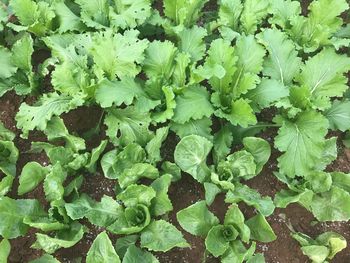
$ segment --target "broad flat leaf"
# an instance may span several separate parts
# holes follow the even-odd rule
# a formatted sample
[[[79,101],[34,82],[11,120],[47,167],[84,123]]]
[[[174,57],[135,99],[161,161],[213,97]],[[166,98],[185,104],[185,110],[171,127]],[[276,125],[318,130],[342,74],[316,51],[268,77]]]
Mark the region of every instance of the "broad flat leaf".
[[[245,222],[248,227],[250,228],[251,232],[251,238],[258,241],[263,242],[270,242],[275,241],[277,237],[269,224],[266,220],[264,216],[260,214],[258,214]]]
[[[118,1],[113,1],[115,5],[112,10],[111,7],[109,15],[111,21],[111,25],[122,28],[122,29],[129,28],[134,28],[139,25],[143,24],[151,15],[151,0],[120,0]]]
[[[151,205],[151,201],[155,198],[156,194],[155,190],[152,187],[143,185],[131,184],[133,185],[130,185],[124,190],[119,194],[117,195],[117,199],[121,201],[126,207],[132,207],[137,205],[138,204],[142,204],[148,207]]]
[[[270,157],[271,153],[271,148],[268,142],[263,139],[255,137],[245,137],[243,140],[243,144],[246,151],[250,152],[253,156],[255,160],[256,166],[256,174],[260,173],[264,165],[266,164]]]
[[[93,224],[103,227],[106,227],[113,223],[120,215],[123,211],[121,206],[117,202],[117,201],[112,198],[108,196],[102,196],[100,203],[93,200],[88,196],[86,194],[82,194],[79,198],[75,200],[71,203],[66,203],[65,208],[69,217],[74,220],[81,219],[85,217]]]
[[[115,245],[115,249],[120,258],[124,258],[124,256],[130,246],[135,245],[140,236],[136,235],[129,235],[127,236],[118,238]]]
[[[112,33],[114,32],[109,30],[95,35],[90,52],[93,57],[95,64],[95,69],[97,72],[101,71],[112,81],[117,75],[119,78],[128,77],[134,78],[140,71],[139,67],[135,64],[141,63],[144,59],[144,52],[148,45],[148,40],[140,40],[138,37],[140,31],[134,30],[125,31],[123,35]]]
[[[49,201],[59,200],[63,199],[64,191],[63,183],[67,177],[67,172],[63,168],[60,163],[59,161],[58,163],[53,166],[49,174],[45,177],[44,182],[44,190],[46,198]]]
[[[9,241],[7,239],[3,239],[0,243],[0,261],[5,262],[9,261],[8,260],[8,257],[10,253],[11,249],[11,245]]]
[[[140,249],[133,244],[128,247],[128,248],[122,262],[125,263],[137,263],[141,262],[154,263],[159,263],[158,259],[153,255],[150,252],[144,251]]]
[[[29,227],[23,223],[24,217],[28,217],[45,216],[45,213],[41,207],[38,201],[33,199],[19,199],[15,200],[8,197],[0,197],[0,221],[2,222],[0,225],[0,232],[1,236],[8,239],[12,239],[26,234]]]
[[[337,101],[334,101],[331,108],[324,113],[328,120],[329,120],[330,126],[331,129],[335,130],[337,129],[343,132],[344,132],[349,129],[350,129],[350,101],[346,100],[342,101],[335,100]]]
[[[161,151],[162,144],[166,139],[168,135],[169,129],[168,127],[164,127],[157,129],[155,137],[148,142],[145,148],[148,154],[148,158],[150,162],[154,164],[158,162],[162,159],[160,151]]]
[[[17,70],[17,69],[11,60],[11,52],[1,46],[0,49],[0,69],[1,67],[0,74],[0,78],[4,78],[3,79],[11,77]]]
[[[203,86],[195,85],[184,89],[182,94],[176,97],[176,105],[174,117],[171,119],[175,122],[182,124],[191,120],[191,119],[196,120],[201,119],[204,117],[210,117],[213,112],[212,106],[209,100],[209,95],[207,91]]]
[[[108,143],[108,141],[106,140],[102,140],[99,145],[96,148],[92,149],[90,157],[88,162],[86,166],[87,170],[91,173],[95,173],[96,171],[97,163],[101,155],[104,151]]]
[[[230,152],[231,147],[233,142],[233,137],[228,125],[226,125],[218,132],[214,135],[214,159],[216,163],[225,158]]]
[[[36,259],[29,262],[30,263],[61,263],[58,260],[51,255],[47,254],[45,254],[39,258]]]
[[[156,122],[162,123],[167,121],[167,120],[172,118],[174,114],[174,110],[176,106],[175,97],[175,95],[172,87],[167,86],[163,86],[162,89],[165,98],[165,102],[166,108],[164,111],[156,112],[152,113],[152,120],[154,120]],[[141,101],[139,100],[142,107],[143,108],[145,107],[144,103],[141,103]]]
[[[43,181],[48,172],[48,170],[46,167],[42,167],[39,163],[35,162],[29,162],[23,167],[19,180],[18,195],[22,195],[33,190],[41,181]]]
[[[157,251],[166,252],[175,247],[185,248],[190,246],[183,237],[182,233],[173,225],[163,220],[158,220],[152,222],[141,234],[141,247],[146,248],[151,251]]]
[[[114,105],[119,106],[123,104],[128,105],[132,103],[136,95],[142,94],[142,90],[139,84],[135,82],[135,80],[131,78],[124,78],[120,81],[114,80],[115,81],[104,80],[98,84],[95,95],[96,97],[96,101],[104,108],[111,107],[114,103]]]
[[[229,241],[224,238],[223,232],[225,227],[221,225],[216,225],[218,226],[213,226],[208,233],[208,234],[205,240],[206,249],[215,257],[218,257],[224,254],[225,252],[229,247]]]
[[[186,53],[190,55],[191,61],[194,62],[199,61],[204,55],[206,50],[206,46],[203,39],[207,36],[207,31],[203,28],[195,25],[191,28],[186,28],[183,30],[178,34],[179,42],[179,50]]]
[[[135,142],[143,146],[151,139],[151,133],[148,128],[151,121],[149,113],[137,111],[135,108],[130,106],[124,109],[110,109],[104,121],[107,126],[106,134],[115,145],[126,145]]]
[[[327,119],[320,114],[314,111],[306,111],[298,116],[295,122],[285,120],[282,125],[275,140],[275,147],[280,151],[285,152],[282,156],[278,158],[279,166],[282,172],[286,173],[290,177],[294,177],[295,175],[302,176],[310,171],[321,157],[323,152],[325,141],[324,137],[327,133],[328,125]]]
[[[0,171],[4,173],[5,175],[15,177],[16,175],[16,163],[18,159],[19,153],[19,152],[14,143],[10,141],[1,141],[0,139]]]
[[[205,201],[200,201],[180,211],[176,215],[177,219],[181,227],[188,232],[194,235],[205,237],[208,233],[212,227],[219,224],[219,219],[212,213],[208,209]]]
[[[47,253],[51,254],[60,248],[68,248],[73,246],[80,241],[83,237],[85,229],[81,224],[77,222],[72,222],[70,229],[66,230],[61,230],[56,233],[54,237],[39,233],[36,233],[36,242],[30,248],[41,249]]]
[[[9,130],[5,127],[1,121],[0,122],[0,140],[7,141],[13,141],[16,136],[15,133]]]
[[[57,2],[54,4],[55,12],[59,21],[59,26],[58,31],[60,34],[64,33],[68,31],[80,31],[84,29],[85,29],[85,27],[79,16],[78,16],[63,2]]]
[[[263,73],[267,76],[269,76],[273,79],[280,81],[284,85],[289,85],[292,81],[300,69],[301,63],[301,59],[297,56],[298,54],[296,50],[293,42],[287,38],[287,35],[277,29],[266,29],[261,33],[259,35],[259,39],[261,43],[265,45],[270,54],[265,62]]]
[[[221,193],[222,190],[215,184],[206,182],[204,182],[205,194],[205,199],[208,206],[210,206],[214,201],[217,194]]]
[[[30,35],[26,34],[14,44],[12,48],[12,61],[13,65],[23,70],[27,73],[31,73],[32,69],[32,65],[31,61],[32,55],[34,51],[33,46],[33,41]]]
[[[347,242],[345,238],[341,235],[337,233],[333,232],[325,232],[317,237],[316,240],[317,241],[322,244],[326,245],[330,247],[331,252],[328,256],[329,259],[333,259],[333,258],[337,253],[341,251],[347,247]]]
[[[300,84],[306,86],[310,91],[312,98],[316,99],[320,97],[324,97],[328,98],[337,96],[341,97],[348,87],[347,84],[347,80],[343,73],[347,72],[350,68],[350,58],[344,55],[336,54],[334,50],[330,49],[324,49],[316,55],[308,59],[305,64],[302,68],[302,72],[297,79]]]
[[[212,123],[211,119],[205,117],[205,118],[197,120],[191,120],[183,124],[176,123],[174,122],[170,124],[170,129],[176,133],[176,135],[180,137],[181,139],[189,135],[196,135],[201,136],[211,141],[212,140],[211,129]]]
[[[209,169],[206,164],[207,157],[213,146],[211,142],[204,138],[196,135],[190,135],[183,138],[177,145],[175,149],[174,156],[176,164],[185,172],[191,174],[198,182],[203,182],[210,173]]]
[[[152,182],[151,187],[155,190],[156,194],[155,198],[151,201],[151,213],[155,216],[159,216],[165,214],[173,209],[173,206],[168,196],[168,190],[171,183],[172,177],[170,174],[166,174]]]
[[[257,29],[258,24],[261,23],[262,19],[266,17],[268,15],[269,9],[269,1],[246,0],[244,3],[244,8],[240,18],[244,31],[248,34],[254,34]]]
[[[283,98],[288,96],[289,94],[289,89],[285,86],[278,80],[274,79],[268,79],[264,78],[261,82],[256,88],[248,92],[247,97],[248,99],[252,101],[253,104],[256,104],[259,109],[267,108],[268,107],[273,103],[278,101]]]
[[[346,221],[350,219],[350,194],[344,190],[336,186],[332,186],[330,191],[327,192],[320,195],[316,195],[313,199],[311,205],[311,211],[320,222],[326,221]]]
[[[99,234],[95,239],[90,248],[87,254],[86,261],[88,263],[119,263],[121,262],[119,258],[119,257],[115,251],[111,241],[105,231]]]
[[[118,178],[118,182],[121,188],[125,188],[130,185],[133,184],[137,183],[141,178],[155,179],[159,177],[159,172],[157,168],[150,164],[146,163],[136,163],[129,168],[123,171]]]
[[[83,99],[80,95],[73,97],[66,96],[62,94],[60,96],[56,93],[50,93],[44,95],[40,99],[34,106],[30,106],[26,103],[22,103],[16,116],[17,126],[19,128],[23,131],[22,135],[25,139],[28,135],[28,133],[36,128],[40,130],[45,130],[48,122],[54,115],[58,116],[65,112],[67,112],[80,106],[84,103]]]
[[[245,223],[245,219],[243,214],[239,208],[237,204],[234,204],[230,205],[225,215],[224,220],[224,225],[228,226],[229,225],[236,226],[234,227],[238,230],[240,237],[240,239],[244,242],[248,243],[250,238],[251,233],[249,228]]]

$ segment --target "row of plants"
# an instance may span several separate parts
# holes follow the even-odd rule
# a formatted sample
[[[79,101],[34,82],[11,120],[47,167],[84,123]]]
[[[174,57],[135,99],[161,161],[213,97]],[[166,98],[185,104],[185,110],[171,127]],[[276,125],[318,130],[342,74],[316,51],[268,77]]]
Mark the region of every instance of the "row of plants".
[[[329,136],[330,131],[347,132],[350,128],[350,95],[345,74],[350,70],[350,59],[347,55],[350,39],[350,29],[339,16],[350,7],[345,0],[315,0],[310,4],[307,15],[302,15],[300,1],[282,0],[222,0],[212,4],[207,0],[166,0],[157,2],[149,0],[73,0],[11,0],[0,3],[0,97],[11,90],[23,99],[15,118],[19,132],[14,133],[0,124],[0,169],[3,175],[0,184],[0,260],[6,262],[11,249],[9,240],[26,235],[30,228],[36,229],[36,240],[31,247],[43,251],[43,256],[30,262],[60,262],[53,255],[58,249],[71,247],[78,243],[89,230],[84,221],[102,228],[86,256],[86,262],[159,262],[153,252],[166,252],[176,247],[188,249],[190,245],[177,227],[168,221],[168,214],[174,209],[168,194],[169,187],[183,176],[191,176],[205,188],[205,198],[177,212],[177,221],[184,231],[203,238],[207,251],[222,262],[265,262],[263,254],[255,253],[257,242],[273,242],[277,237],[266,219],[277,208],[284,208],[296,202],[311,212],[319,222],[350,220],[350,174],[325,169],[338,157],[337,136]],[[346,239],[335,232],[326,232],[314,239],[292,230],[293,237],[301,244],[303,253],[314,262],[327,262],[346,246]],[[247,181],[259,175],[271,156],[272,147],[279,152],[278,170],[273,174],[287,186],[273,197],[264,196],[246,185]],[[69,132],[61,116],[82,106],[102,108],[101,118],[94,128],[83,134]],[[86,178],[99,172],[115,183],[114,196],[105,195],[97,201],[80,190]],[[49,160],[47,166],[34,161],[26,163],[21,172],[16,167],[20,152],[16,146],[17,136],[31,141],[30,153],[45,153]],[[229,207],[222,223],[209,209],[218,194],[224,194]],[[162,148],[172,133],[180,139],[170,159],[165,157]],[[42,184],[47,204],[25,197]],[[238,206],[239,201],[255,208],[254,217],[246,218]],[[46,142],[32,141],[28,136],[38,130],[46,136]],[[278,131],[271,143],[260,137],[261,131]],[[98,146],[91,149],[86,143],[104,133]],[[273,118],[268,119],[260,117],[265,110],[273,113]],[[111,243],[108,233],[119,235],[115,244]],[[32,58],[41,54],[45,57],[39,64]],[[37,98],[35,103],[28,103],[28,96]],[[14,189],[16,179],[19,187]],[[154,8],[160,3],[162,8]]]

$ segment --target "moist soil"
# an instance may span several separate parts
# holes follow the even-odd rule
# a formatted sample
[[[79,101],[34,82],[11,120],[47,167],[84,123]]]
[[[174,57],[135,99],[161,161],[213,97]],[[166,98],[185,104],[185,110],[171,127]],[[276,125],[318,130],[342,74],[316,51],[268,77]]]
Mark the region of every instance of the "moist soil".
[[[297,242],[291,238],[291,228],[314,237],[326,231],[334,231],[343,235],[350,244],[350,226],[348,222],[330,222],[318,223],[311,213],[304,208],[296,204],[292,204],[285,209],[278,209],[267,219],[277,236],[277,240],[270,243],[257,243],[257,251],[264,254],[267,263],[305,263],[310,261],[303,255]],[[39,132],[32,132],[27,140],[20,138],[20,131],[16,129],[15,116],[23,99],[12,92],[8,92],[0,100],[0,119],[6,127],[16,133],[15,143],[20,152],[17,168],[17,176],[27,162],[35,161],[47,166],[48,160],[45,154],[28,153],[31,141],[46,141],[45,136]],[[169,187],[169,196],[173,204],[174,210],[168,214],[168,220],[181,230],[176,218],[176,212],[204,198],[204,188],[187,174],[183,174],[182,179]],[[167,253],[155,253],[161,263],[199,263],[203,262],[212,263],[219,262],[219,260],[209,256],[205,256],[205,245],[203,239],[193,236],[182,230],[184,236],[192,247],[187,249],[174,249]],[[98,107],[82,107],[62,116],[70,132],[81,136],[86,132],[95,127],[103,114]],[[270,160],[259,175],[246,183],[251,187],[257,190],[263,195],[273,196],[280,190],[287,187],[273,176],[273,172],[277,170],[277,159],[279,155],[278,151],[273,151]],[[81,223],[88,227],[89,231],[80,242],[71,248],[59,250],[53,255],[62,262],[73,263],[82,258],[82,263],[94,239],[103,229],[90,224],[82,219]],[[42,251],[29,248],[35,241],[36,230],[30,229],[26,236],[11,240],[11,252],[9,258],[9,263],[25,263],[41,256]],[[100,170],[93,174],[86,174],[84,182],[80,191],[86,193],[98,201],[104,195],[115,196],[114,191],[115,183],[105,178]],[[343,134],[331,134],[338,137],[338,158],[327,169],[331,171],[341,171],[350,174],[350,150],[343,148],[341,141]],[[13,198],[34,198],[39,200],[45,208],[49,207],[41,185],[27,195],[17,196],[18,176],[11,191],[8,195]],[[175,147],[179,140],[175,134],[170,133],[169,138],[163,143],[162,155],[165,160],[173,161],[173,154]],[[222,221],[229,205],[224,202],[224,195],[219,195],[209,209]],[[343,263],[350,262],[350,245],[337,255],[331,263]],[[103,129],[99,134],[87,141],[88,150],[94,147],[105,137]],[[272,143],[277,130],[272,129],[257,135]],[[249,218],[255,214],[253,209],[241,203],[240,207],[246,218]],[[261,120],[269,120],[274,113],[273,109],[259,115]],[[215,1],[211,1],[205,6],[205,11],[215,10],[216,6]],[[303,14],[307,14],[307,7],[310,1],[302,1]],[[31,104],[36,100],[32,97],[27,97],[24,102]],[[118,237],[110,234],[111,239],[114,244]],[[161,6],[157,0],[155,7],[161,11]],[[344,19],[349,21],[349,15],[344,15]],[[45,89],[50,90],[49,84]]]

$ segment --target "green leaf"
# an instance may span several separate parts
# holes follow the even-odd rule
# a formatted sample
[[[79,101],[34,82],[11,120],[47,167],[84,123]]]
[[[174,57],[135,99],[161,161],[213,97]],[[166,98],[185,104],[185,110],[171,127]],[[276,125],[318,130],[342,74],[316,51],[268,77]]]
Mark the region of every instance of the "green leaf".
[[[306,111],[299,115],[295,122],[285,120],[282,125],[275,140],[275,147],[280,151],[285,152],[282,156],[278,158],[279,166],[282,172],[286,174],[290,177],[294,177],[295,175],[302,176],[310,171],[321,157],[323,152],[325,141],[324,137],[327,133],[328,125],[327,119],[315,111]]]
[[[255,137],[245,137],[243,140],[243,144],[246,151],[250,152],[253,156],[256,164],[256,174],[260,173],[264,165],[266,164],[270,157],[271,153],[271,148],[268,142],[263,139]]]
[[[10,239],[25,235],[29,227],[22,222],[25,217],[36,217],[45,216],[45,213],[41,207],[39,201],[32,199],[19,199],[15,200],[8,197],[0,197],[0,221],[2,222],[0,226],[0,235],[5,238]]]
[[[0,140],[7,141],[13,141],[16,136],[13,132],[5,128],[5,127],[1,121],[0,122]]]
[[[57,164],[52,167],[52,169],[49,174],[48,173],[46,177],[44,180],[44,190],[46,198],[49,201],[60,200],[62,199],[64,194],[64,190],[63,183],[67,177],[67,173],[62,167],[59,162]]]
[[[228,226],[232,225],[233,226],[238,230],[242,241],[248,243],[251,235],[249,227],[244,223],[245,219],[243,214],[239,208],[237,204],[232,204],[228,209],[225,215],[224,222],[225,225]]]
[[[241,0],[223,0],[219,2],[218,24],[221,25],[226,26],[238,31],[238,25],[240,16],[243,10],[243,5]]]
[[[138,248],[133,244],[128,247],[128,248],[122,262],[125,263],[136,263],[140,262],[155,263],[159,263],[158,259],[153,255],[149,252],[144,251]]]
[[[102,140],[100,144],[95,148],[91,151],[91,155],[89,161],[86,166],[86,167],[90,173],[92,173],[96,172],[97,162],[99,159],[101,155],[104,151],[108,143],[108,141],[106,140]]]
[[[213,146],[211,142],[204,138],[196,135],[190,135],[183,138],[177,145],[175,149],[174,156],[176,164],[185,172],[193,176],[193,178],[200,182],[202,182],[207,178],[210,173],[209,169],[206,164],[207,157]]]
[[[65,229],[69,228],[69,226],[65,224],[59,222],[55,220],[51,219],[47,217],[25,217],[23,221],[23,223],[24,223],[30,226],[30,227],[39,229],[45,232],[46,232]]]
[[[301,6],[299,1],[285,0],[275,0],[271,2],[271,6],[270,8],[273,15],[268,21],[272,24],[276,24],[285,29],[290,25],[291,18],[292,20],[294,16],[298,16],[301,12]]]
[[[103,122],[106,124],[107,128],[106,134],[115,145],[126,145],[135,142],[143,146],[151,139],[151,133],[148,128],[151,121],[149,113],[137,111],[135,108],[130,106],[124,109],[112,109],[108,110],[108,114]]]
[[[23,168],[21,174],[19,178],[18,195],[22,195],[31,191],[36,188],[38,184],[43,181],[48,172],[48,168],[46,167],[41,166],[39,163],[35,162],[28,162]]]
[[[179,50],[182,52],[189,54],[192,62],[196,62],[202,59],[205,54],[206,48],[206,46],[203,38],[207,36],[207,31],[203,28],[196,25],[191,28],[185,28],[178,34],[179,44]]]
[[[10,77],[18,70],[12,62],[11,52],[9,51],[5,48],[1,46],[0,47],[0,69],[1,67],[0,74],[0,79],[5,79]]]
[[[121,262],[119,258],[119,257],[115,251],[111,241],[105,231],[99,234],[95,239],[90,248],[87,254],[86,261],[88,263],[119,263]]]
[[[157,251],[166,252],[175,247],[185,248],[190,246],[183,237],[182,233],[173,225],[163,220],[158,220],[152,222],[141,234],[141,247],[146,248],[152,251]]]
[[[265,45],[265,46],[269,52],[269,56],[265,62],[263,71],[264,75],[271,77],[273,79],[280,81],[284,86],[290,85],[295,76],[297,75],[300,69],[301,63],[301,59],[299,58],[293,42],[287,38],[287,35],[277,29],[266,29],[261,33],[259,35],[259,39],[261,43]]]
[[[73,222],[71,225],[69,230],[61,230],[56,233],[54,237],[39,233],[36,233],[36,242],[30,248],[40,249],[44,250],[46,253],[51,254],[60,248],[68,248],[73,246],[80,241],[83,237],[86,228],[77,222]]]
[[[114,105],[119,106],[123,104],[130,105],[133,101],[135,97],[143,93],[141,86],[137,83],[132,78],[126,77],[119,81],[118,80],[110,81],[106,79],[101,81],[97,86],[95,94],[96,101],[102,106],[100,107],[106,108],[111,107],[114,103]]]
[[[59,95],[56,93],[50,93],[43,95],[39,100],[34,106],[30,106],[25,103],[22,103],[16,116],[17,127],[22,130],[22,135],[25,139],[28,135],[28,133],[36,128],[40,130],[45,130],[47,126],[47,122],[54,116],[58,116],[65,112],[67,112],[80,106],[84,103],[84,101],[81,96],[70,97],[63,95]]]
[[[82,194],[79,198],[75,200],[71,203],[66,203],[65,208],[69,217],[74,220],[81,219],[85,217],[93,224],[103,227],[106,227],[110,225],[121,215],[123,211],[121,206],[117,202],[117,201],[112,198],[108,196],[104,196],[101,198],[101,202],[97,202],[93,200],[86,194]]]
[[[229,127],[230,126],[226,125],[218,132],[214,135],[214,159],[216,163],[225,158],[230,152],[233,141],[233,137]]]
[[[155,216],[159,216],[167,213],[173,210],[173,206],[168,196],[168,190],[171,183],[172,177],[170,174],[166,174],[152,182],[151,186],[156,192],[156,197],[150,202],[152,202],[151,207],[151,213]]]
[[[211,228],[205,240],[206,249],[215,257],[218,257],[224,254],[225,252],[229,247],[229,241],[224,238],[223,232],[225,228],[226,227],[222,225],[218,225]]]
[[[139,237],[138,235],[129,235],[127,236],[118,238],[115,245],[115,249],[120,258],[124,258],[124,256],[130,246],[135,245]]]
[[[18,159],[19,153],[19,152],[14,143],[10,141],[1,141],[0,139],[0,171],[1,171],[6,175],[10,177],[15,177],[16,175],[16,164]]]
[[[3,239],[0,243],[0,259],[2,262],[6,262],[8,261],[8,257],[9,257],[11,249],[11,245],[9,241],[7,239]]]
[[[100,29],[104,28],[109,25],[108,24],[108,13],[109,15],[108,8],[108,2],[104,0],[102,0],[98,2],[94,2],[82,0],[76,0],[75,2],[78,4],[81,9],[81,18],[82,20],[87,26],[92,27],[96,29]]]
[[[182,228],[193,235],[196,235],[204,237],[206,236],[212,227],[219,224],[219,219],[212,213],[208,209],[205,201],[200,201],[178,212],[176,216],[179,223]]]
[[[32,65],[31,61],[32,55],[34,51],[33,46],[33,40],[29,34],[26,34],[21,38],[13,45],[12,50],[12,61],[13,65],[20,69],[24,70],[27,74],[32,72]]]
[[[162,89],[163,93],[164,93],[166,109],[163,111],[158,112],[154,112],[152,115],[152,120],[154,120],[156,122],[162,123],[167,121],[167,120],[172,118],[174,114],[174,110],[176,106],[175,97],[175,95],[172,87],[167,86],[163,86]],[[144,104],[142,103],[140,102],[140,104]],[[141,106],[144,107],[144,105]]]
[[[147,152],[149,161],[154,164],[157,163],[162,160],[161,154],[161,150],[162,144],[166,139],[168,135],[169,129],[168,127],[164,127],[157,129],[155,137],[150,140],[147,144],[145,148]]]
[[[312,201],[311,206],[311,210],[315,217],[321,222],[326,221],[345,221],[350,219],[350,194],[344,190],[336,186],[332,186],[330,191],[324,193],[320,195],[315,195]]]
[[[330,253],[328,256],[329,259],[333,259],[335,255],[347,247],[347,242],[345,238],[341,235],[337,233],[333,232],[325,232],[317,237],[316,240],[317,241],[322,244],[327,245],[330,249]]]
[[[264,216],[260,214],[257,214],[257,215],[251,218],[245,222],[248,227],[250,228],[251,232],[251,238],[258,241],[263,242],[270,242],[275,241],[277,237],[269,224],[266,220]]]
[[[183,124],[176,123],[174,122],[170,124],[170,129],[176,133],[181,139],[189,135],[196,135],[201,136],[209,140],[212,140],[211,129],[212,123],[211,119],[205,117],[205,118],[198,120],[193,120],[193,119]]]
[[[335,100],[333,103],[331,108],[329,109],[324,113],[328,120],[329,120],[330,128],[334,130],[338,129],[339,130],[343,132],[349,129],[350,129],[350,101],[346,100],[342,101]]]
[[[126,169],[122,172],[118,178],[118,180],[120,187],[124,189],[125,188],[130,185],[135,183],[142,178],[155,179],[159,177],[159,171],[155,167],[150,164],[146,163],[135,163],[131,168],[127,169]]]
[[[123,202],[123,203],[126,207],[130,207],[135,206],[138,204],[143,204],[148,207],[151,205],[151,201],[155,198],[156,194],[155,190],[151,187],[143,185],[139,185],[133,184],[127,187],[124,191],[119,194],[118,193],[117,199]]]
[[[217,194],[221,193],[221,190],[216,184],[205,182],[204,181],[205,195],[206,204],[209,206],[213,203]]]
[[[175,122],[182,124],[187,122],[191,120],[191,119],[196,120],[201,119],[204,117],[210,117],[213,112],[212,106],[209,100],[209,94],[205,88],[196,84],[195,86],[188,87],[184,89],[182,94],[176,97],[176,106],[173,118],[171,119]]]
[[[254,34],[257,29],[258,24],[260,24],[263,19],[268,15],[269,9],[269,1],[246,0],[244,3],[244,8],[240,18],[244,31],[248,34]]]

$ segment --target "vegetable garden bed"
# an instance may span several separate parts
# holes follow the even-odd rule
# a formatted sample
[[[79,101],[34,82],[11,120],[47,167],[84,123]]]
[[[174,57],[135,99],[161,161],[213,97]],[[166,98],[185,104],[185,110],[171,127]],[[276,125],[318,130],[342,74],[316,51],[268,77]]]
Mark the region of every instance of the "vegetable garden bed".
[[[179,262],[270,263],[329,262],[344,263],[350,261],[350,226],[350,140],[349,45],[350,41],[349,4],[344,0],[293,1],[289,0],[224,0],[218,1],[198,0],[116,0],[112,1],[68,0],[3,0],[0,7],[0,262],[118,262],[175,263]]]

